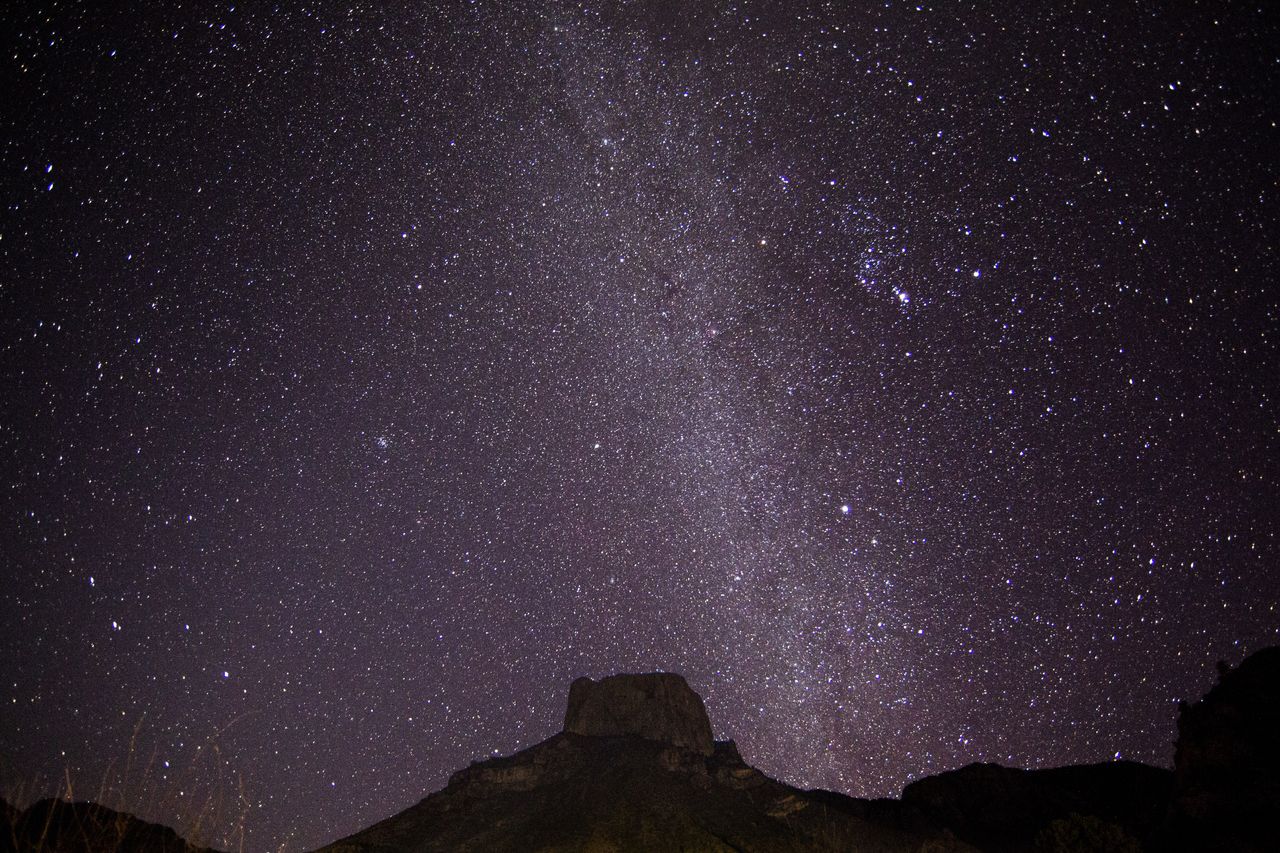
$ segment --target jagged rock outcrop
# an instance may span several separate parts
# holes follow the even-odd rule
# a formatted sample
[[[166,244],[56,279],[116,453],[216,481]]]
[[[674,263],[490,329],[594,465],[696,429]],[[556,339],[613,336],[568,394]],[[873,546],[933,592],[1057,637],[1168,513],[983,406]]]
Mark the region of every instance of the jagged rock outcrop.
[[[399,814],[323,849],[329,853],[513,851],[696,851],[776,853],[838,851],[968,851],[972,849],[926,821],[879,823],[864,814],[858,801],[829,792],[807,792],[775,781],[744,762],[733,741],[714,742],[703,702],[679,676],[663,673],[576,680],[571,688],[563,732],[518,754],[477,763],[454,774],[445,788]]]
[[[169,827],[144,821],[130,814],[119,812],[93,802],[72,802],[56,799],[43,799],[20,811],[0,800],[0,853],[216,853],[210,849],[191,845]]]
[[[592,736],[635,736],[672,745],[705,755],[712,755],[713,737],[710,722],[701,699],[688,685],[681,675],[669,673],[634,674],[615,675],[596,681],[585,677],[577,679],[571,684],[563,730],[568,733]]]
[[[1177,849],[1217,849],[1247,852],[1280,849],[1280,831],[1276,827],[1276,817],[1280,812],[1280,647],[1269,647],[1248,657],[1234,670],[1221,665],[1219,682],[1199,702],[1181,707],[1174,761],[1176,784],[1170,818],[1169,847]]]

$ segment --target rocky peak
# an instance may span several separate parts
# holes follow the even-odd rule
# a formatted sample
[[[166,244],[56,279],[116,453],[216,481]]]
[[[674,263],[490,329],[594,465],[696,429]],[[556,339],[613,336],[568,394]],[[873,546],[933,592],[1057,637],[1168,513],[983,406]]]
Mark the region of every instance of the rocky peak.
[[[713,753],[713,738],[709,719],[701,699],[680,675],[671,673],[614,675],[596,682],[583,676],[571,684],[564,724],[564,732],[592,736],[636,736],[674,746],[708,756]]]

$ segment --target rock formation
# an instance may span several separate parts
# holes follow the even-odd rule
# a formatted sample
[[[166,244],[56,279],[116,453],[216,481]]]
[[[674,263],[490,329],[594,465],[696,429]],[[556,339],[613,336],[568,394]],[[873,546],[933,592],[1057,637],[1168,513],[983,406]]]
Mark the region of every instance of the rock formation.
[[[828,791],[803,791],[773,780],[743,761],[733,741],[715,742],[702,701],[679,675],[621,675],[595,681],[580,678],[571,685],[563,732],[519,754],[478,763],[453,775],[447,787],[400,814],[324,849],[352,853],[407,851],[731,851],[1034,851],[1046,853],[1280,849],[1268,819],[1280,812],[1280,649],[1267,649],[1228,673],[1203,701],[1182,710],[1175,772],[1126,761],[1029,771],[980,763],[911,783],[900,800],[859,800]]]
[[[772,780],[743,761],[733,741],[715,742],[703,703],[679,675],[661,673],[576,680],[571,687],[563,732],[516,755],[480,762],[453,775],[447,787],[401,813],[323,849],[332,853],[392,853],[396,851],[544,851],[796,851],[966,851],[971,849],[925,819],[879,822],[869,817],[856,800],[828,792],[807,792]]]
[[[1280,849],[1274,818],[1280,811],[1280,647],[1255,653],[1234,670],[1223,668],[1220,682],[1200,702],[1181,708],[1174,772],[1123,761],[1030,771],[979,763],[908,784],[900,800],[860,800],[829,791],[798,789],[771,779],[745,762],[733,741],[715,741],[702,700],[679,675],[662,673],[577,680],[571,685],[563,732],[515,755],[483,761],[453,774],[447,786],[406,810],[323,849],[335,853],[574,851],[706,851],[751,853],[849,851],[973,851],[1055,853],[1178,853],[1207,850],[1266,851]],[[171,830],[94,804],[44,800],[20,812],[0,799],[0,853],[209,853],[186,843]]]
[[[679,674],[655,673],[639,675],[615,675],[597,682],[585,677],[577,679],[571,684],[564,724],[564,732],[589,736],[635,736],[668,744],[707,756],[713,753],[713,737],[710,721],[700,698]]]

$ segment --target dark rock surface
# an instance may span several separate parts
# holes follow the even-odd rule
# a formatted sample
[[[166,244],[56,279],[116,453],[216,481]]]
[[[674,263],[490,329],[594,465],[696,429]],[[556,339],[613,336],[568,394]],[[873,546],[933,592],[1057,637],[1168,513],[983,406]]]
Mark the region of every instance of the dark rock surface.
[[[1280,647],[1270,647],[1245,659],[1235,670],[1221,665],[1219,682],[1198,702],[1181,708],[1174,761],[1176,784],[1170,818],[1169,847],[1177,849],[1252,851],[1280,851]]]
[[[712,755],[713,737],[710,722],[701,699],[679,674],[654,673],[634,675],[615,675],[596,681],[584,677],[574,681],[570,688],[563,730],[568,733],[592,736],[621,736],[632,735],[684,748],[705,755]]]
[[[39,800],[21,812],[5,803],[0,813],[0,853],[215,853],[209,849],[190,845],[169,827],[144,821],[131,815],[89,802],[71,802],[55,799]]]
[[[1069,821],[1075,816],[1091,818],[1108,828],[1106,834],[1115,839],[1129,839],[1134,845],[1152,836],[1164,820],[1173,786],[1172,772],[1134,762],[1118,761],[1040,770],[1025,770],[990,764],[974,764],[914,782],[904,789],[901,803],[914,808],[974,846],[987,851],[1021,851],[1037,849],[1037,842],[1054,821]]]

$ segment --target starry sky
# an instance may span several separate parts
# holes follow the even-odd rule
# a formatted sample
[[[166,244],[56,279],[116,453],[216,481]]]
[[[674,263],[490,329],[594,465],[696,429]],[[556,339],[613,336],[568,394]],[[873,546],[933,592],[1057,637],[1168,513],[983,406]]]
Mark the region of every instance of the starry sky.
[[[305,850],[412,805],[470,761],[531,746],[559,730],[569,680],[621,671],[679,670],[705,698],[718,736],[737,739],[747,760],[785,782],[890,797],[910,779],[980,760],[1033,768],[1122,757],[1168,765],[1178,701],[1202,695],[1220,658],[1233,662],[1278,638],[1280,302],[1276,290],[1280,21],[1265,3],[775,3],[474,3],[165,4],[131,13],[67,2],[4,12],[0,120],[0,784],[14,800],[66,787],[233,848]]]

